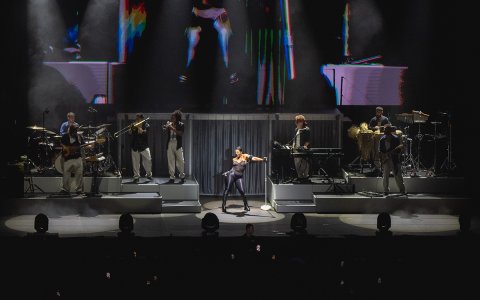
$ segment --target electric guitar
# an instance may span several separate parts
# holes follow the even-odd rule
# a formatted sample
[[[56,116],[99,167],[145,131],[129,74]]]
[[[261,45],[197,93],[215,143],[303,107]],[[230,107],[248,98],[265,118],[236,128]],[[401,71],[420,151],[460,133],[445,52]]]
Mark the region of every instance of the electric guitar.
[[[403,148],[403,144],[401,144],[396,147],[392,149],[391,149],[385,153],[381,152],[380,153],[380,159],[382,164],[386,163],[390,158],[391,160],[392,154],[396,154],[394,152],[402,148]]]
[[[62,145],[62,155],[65,159],[66,158],[70,156],[81,149],[81,148],[93,145],[95,142],[96,141],[92,141],[78,146],[74,146]]]

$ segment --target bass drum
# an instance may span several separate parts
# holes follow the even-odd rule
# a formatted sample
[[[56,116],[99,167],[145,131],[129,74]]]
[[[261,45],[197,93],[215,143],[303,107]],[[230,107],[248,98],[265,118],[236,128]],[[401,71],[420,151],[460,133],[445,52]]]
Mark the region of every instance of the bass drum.
[[[58,173],[63,174],[64,166],[64,159],[61,153],[59,154],[58,154],[55,160],[54,165],[55,169]]]

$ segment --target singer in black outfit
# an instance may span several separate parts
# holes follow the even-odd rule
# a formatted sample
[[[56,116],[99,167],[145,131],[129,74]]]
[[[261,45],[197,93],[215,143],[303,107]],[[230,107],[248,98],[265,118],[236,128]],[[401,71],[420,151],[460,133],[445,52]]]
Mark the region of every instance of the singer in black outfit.
[[[250,209],[244,192],[243,175],[247,164],[252,161],[266,161],[266,157],[262,158],[243,153],[242,147],[237,147],[235,151],[236,156],[232,159],[233,167],[228,171],[224,173],[225,179],[225,189],[223,194],[222,209],[223,212],[226,212],[226,204],[228,193],[234,183],[243,199],[244,203],[244,210],[249,211]]]

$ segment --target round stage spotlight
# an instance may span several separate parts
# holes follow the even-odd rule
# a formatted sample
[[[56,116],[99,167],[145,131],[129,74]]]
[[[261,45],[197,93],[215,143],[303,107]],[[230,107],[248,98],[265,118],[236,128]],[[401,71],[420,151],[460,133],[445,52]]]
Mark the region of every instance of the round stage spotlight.
[[[219,229],[219,220],[217,216],[213,213],[210,212],[206,214],[205,215],[202,219],[201,225],[204,230],[208,233],[212,233]]]
[[[128,213],[125,213],[121,215],[119,221],[119,230],[123,233],[130,233],[133,231],[134,227],[134,221],[132,216]]]
[[[307,221],[305,215],[302,213],[296,213],[292,216],[290,225],[291,229],[295,232],[298,232],[305,231],[307,227]]]
[[[389,214],[385,212],[381,213],[380,213],[377,218],[377,229],[381,232],[388,232],[391,227],[391,218]]]
[[[40,213],[41,214],[37,214],[34,221],[34,228],[37,233],[45,233],[48,231],[49,225],[49,221],[48,217],[44,214]]]

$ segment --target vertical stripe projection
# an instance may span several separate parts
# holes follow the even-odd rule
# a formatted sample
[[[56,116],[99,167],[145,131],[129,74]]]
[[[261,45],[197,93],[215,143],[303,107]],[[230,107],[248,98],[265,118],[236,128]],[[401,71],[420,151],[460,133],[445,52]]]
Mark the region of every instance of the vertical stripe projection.
[[[289,81],[295,79],[295,69],[293,49],[293,42],[291,34],[290,16],[289,5],[289,0],[280,0],[280,4],[282,13],[282,22],[284,39],[285,57],[288,77]]]
[[[349,57],[350,55],[349,40],[349,31],[350,11],[350,4],[347,0],[343,17],[343,28],[342,32],[343,44],[343,53],[344,57]]]

